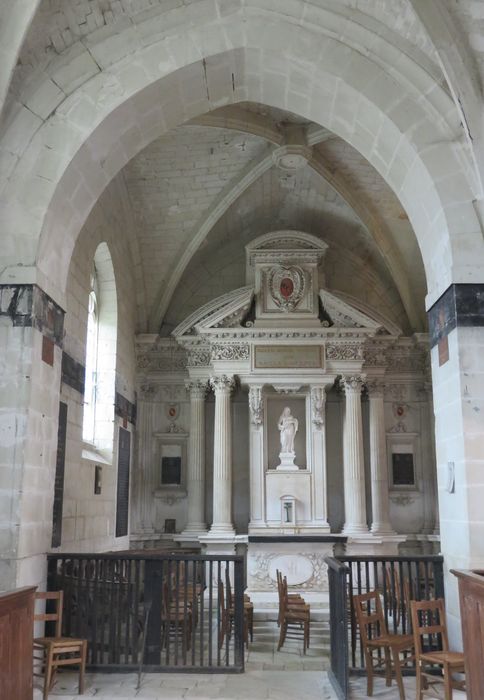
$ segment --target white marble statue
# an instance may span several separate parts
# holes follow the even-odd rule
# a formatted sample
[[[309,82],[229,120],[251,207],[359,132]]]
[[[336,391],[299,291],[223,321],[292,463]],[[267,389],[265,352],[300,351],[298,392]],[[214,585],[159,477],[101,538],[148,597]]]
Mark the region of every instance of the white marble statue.
[[[289,407],[285,407],[278,421],[278,428],[280,432],[281,454],[285,453],[286,454],[290,453],[294,454],[294,449],[295,437],[298,430],[298,420],[291,414],[291,410]]]

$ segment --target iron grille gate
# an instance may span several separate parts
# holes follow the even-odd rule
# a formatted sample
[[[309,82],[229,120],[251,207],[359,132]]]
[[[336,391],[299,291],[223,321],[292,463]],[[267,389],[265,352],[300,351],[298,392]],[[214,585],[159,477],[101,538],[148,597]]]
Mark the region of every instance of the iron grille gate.
[[[110,553],[106,554],[53,554],[48,556],[48,590],[64,590],[63,634],[88,639],[88,666],[91,670],[110,671],[137,671],[141,664],[146,672],[243,672],[244,668],[244,558],[239,556],[215,556],[132,553]]]

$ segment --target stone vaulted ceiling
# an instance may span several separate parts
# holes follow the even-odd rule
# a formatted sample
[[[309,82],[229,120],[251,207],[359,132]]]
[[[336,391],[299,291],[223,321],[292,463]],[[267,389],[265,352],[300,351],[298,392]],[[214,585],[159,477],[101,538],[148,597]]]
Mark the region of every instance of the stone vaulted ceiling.
[[[255,236],[279,228],[300,228],[323,238],[330,246],[325,267],[325,284],[377,307],[405,331],[424,330],[425,278],[416,240],[404,211],[395,196],[371,165],[350,146],[326,130],[304,122],[296,116],[255,104],[243,104],[218,110],[199,121],[179,127],[151,144],[124,168],[123,175],[135,219],[143,272],[148,323],[146,330],[167,333],[197,306],[244,283],[245,266],[244,247]],[[274,164],[273,152],[282,141],[286,125],[303,126],[313,150],[309,164],[294,171],[287,171]],[[392,272],[398,271],[404,284],[395,279]],[[186,263],[182,269],[176,269],[184,258]]]
[[[162,330],[166,333],[195,305],[238,285],[244,274],[243,247],[251,237],[277,227],[303,228],[327,241],[330,246],[325,265],[325,284],[377,307],[407,332],[425,330],[425,275],[415,236],[400,202],[374,168],[355,149],[320,126],[304,122],[298,117],[254,103],[221,108],[154,141],[120,172],[127,192],[123,205],[132,209],[138,272],[143,288],[139,332]],[[25,0],[0,7],[0,53],[3,65],[0,77],[0,101],[3,105],[3,133],[9,133],[9,167],[13,166],[22,129],[34,128],[57,109],[76,86],[90,80],[116,60],[118,32],[132,28],[133,52],[142,37],[137,35],[146,16],[157,20],[159,14],[183,11],[184,6],[209,7],[200,0]],[[477,127],[482,111],[472,109],[482,92],[484,69],[484,3],[480,0],[340,0],[318,0],[314,6],[335,9],[360,25],[398,46],[404,56],[411,57],[452,94],[470,139],[478,143]],[[308,164],[292,175],[274,165],[271,153],[284,142],[286,125],[302,125],[313,153]],[[111,38],[111,54],[99,49],[104,38]],[[255,0],[240,0],[233,5],[256,5]]]

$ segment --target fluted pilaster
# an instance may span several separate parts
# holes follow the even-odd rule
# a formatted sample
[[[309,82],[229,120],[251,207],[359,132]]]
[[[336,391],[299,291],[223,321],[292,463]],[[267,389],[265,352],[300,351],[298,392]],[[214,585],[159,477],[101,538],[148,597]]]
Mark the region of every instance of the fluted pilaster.
[[[343,377],[342,383],[345,391],[345,395],[344,444],[344,490],[345,512],[345,524],[343,532],[348,535],[360,534],[368,532],[366,517],[365,482],[364,467],[363,436],[361,402],[361,393],[363,385],[363,378],[359,375]]]
[[[232,522],[232,454],[231,415],[230,395],[234,385],[234,378],[226,375],[211,377],[210,382],[215,394],[214,448],[213,471],[213,520],[210,532],[214,534],[219,533],[233,534],[234,530]]]
[[[184,534],[206,532],[205,511],[205,398],[207,387],[207,381],[196,380],[187,384],[187,389],[190,394],[190,428],[187,481],[188,501],[188,509],[187,524]]]
[[[378,535],[390,535],[395,534],[390,524],[389,515],[389,500],[387,456],[384,407],[384,383],[377,379],[372,379],[366,383],[369,395],[370,423],[370,457],[371,479],[372,513],[371,533]]]

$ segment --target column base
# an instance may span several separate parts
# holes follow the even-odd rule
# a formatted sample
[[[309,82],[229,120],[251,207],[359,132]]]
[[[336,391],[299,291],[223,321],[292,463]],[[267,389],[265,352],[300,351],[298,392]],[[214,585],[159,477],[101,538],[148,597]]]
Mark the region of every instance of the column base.
[[[179,542],[183,545],[184,544],[199,544],[199,537],[206,535],[208,531],[206,527],[195,527],[189,526],[179,534],[174,536],[174,541]]]
[[[208,537],[223,538],[230,538],[235,536],[236,534],[234,527],[230,524],[212,524],[206,536]]]
[[[350,523],[343,526],[342,534],[348,537],[359,536],[365,536],[369,537],[370,536],[368,528],[366,524]]]
[[[370,530],[371,534],[377,537],[396,536],[397,534],[393,529],[389,523],[373,523]]]

